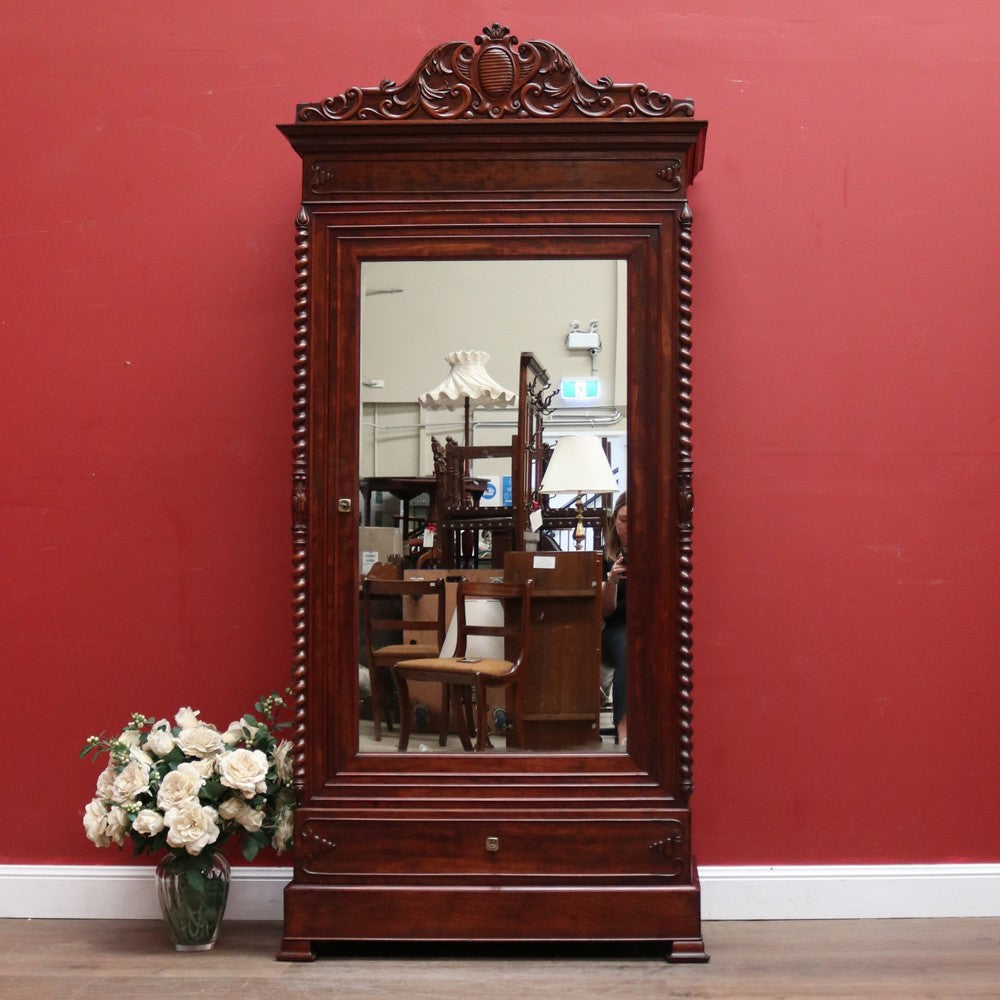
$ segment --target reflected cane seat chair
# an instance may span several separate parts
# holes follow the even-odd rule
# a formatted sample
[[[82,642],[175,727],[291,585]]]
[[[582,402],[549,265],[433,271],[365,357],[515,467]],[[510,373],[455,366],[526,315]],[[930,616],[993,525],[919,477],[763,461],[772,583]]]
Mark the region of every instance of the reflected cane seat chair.
[[[510,690],[514,725],[519,747],[524,745],[520,675],[530,655],[531,598],[535,581],[529,579],[522,583],[463,581],[458,586],[455,615],[457,628],[453,655],[409,659],[398,662],[392,668],[400,698],[401,714],[398,750],[405,751],[409,743],[411,707],[409,681],[440,682],[444,687],[443,711],[446,719],[451,704],[456,704],[459,735],[464,749],[473,750],[469,728],[473,692],[476,698],[476,751],[482,751],[488,747],[487,706],[487,689],[494,688]],[[474,604],[486,601],[500,607],[494,617],[477,614]],[[454,693],[459,693],[461,704],[455,703]]]
[[[362,600],[365,635],[369,657],[374,739],[380,741],[384,713],[386,728],[391,730],[391,711],[388,702],[389,691],[382,686],[383,674],[390,671],[399,661],[439,656],[445,637],[445,580],[396,580],[365,578],[362,584]],[[409,722],[405,715],[401,719],[401,729]],[[385,635],[391,635],[395,641],[384,643]],[[414,632],[422,633],[420,642],[412,636]]]

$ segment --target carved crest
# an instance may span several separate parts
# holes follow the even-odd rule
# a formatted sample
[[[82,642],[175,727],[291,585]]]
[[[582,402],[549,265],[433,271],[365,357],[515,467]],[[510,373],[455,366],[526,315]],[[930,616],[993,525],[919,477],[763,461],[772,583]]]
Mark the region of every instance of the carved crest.
[[[560,48],[546,41],[521,42],[505,27],[495,24],[476,37],[474,45],[467,42],[449,42],[432,49],[402,86],[386,80],[378,88],[353,88],[319,103],[298,105],[297,121],[402,121],[409,120],[581,118],[646,117],[694,117],[694,105],[691,99],[676,100],[639,84],[617,85],[604,76],[593,83],[580,75],[570,57]]]

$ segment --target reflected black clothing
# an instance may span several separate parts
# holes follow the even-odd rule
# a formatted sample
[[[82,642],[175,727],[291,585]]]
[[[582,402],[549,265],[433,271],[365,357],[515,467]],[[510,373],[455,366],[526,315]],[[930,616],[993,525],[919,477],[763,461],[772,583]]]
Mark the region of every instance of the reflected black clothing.
[[[626,667],[627,653],[626,630],[626,596],[627,584],[623,580],[617,584],[617,603],[614,612],[604,619],[604,628],[602,634],[602,659],[614,669],[612,685],[613,720],[616,727],[626,713]],[[605,580],[613,562],[605,558],[604,565]]]

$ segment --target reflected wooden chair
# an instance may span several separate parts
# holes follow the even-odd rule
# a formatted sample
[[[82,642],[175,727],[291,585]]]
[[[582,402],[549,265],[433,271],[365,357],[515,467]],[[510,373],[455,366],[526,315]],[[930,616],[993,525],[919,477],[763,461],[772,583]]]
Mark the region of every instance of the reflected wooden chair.
[[[369,659],[374,739],[380,742],[383,717],[388,730],[392,729],[388,690],[382,686],[383,673],[389,671],[400,661],[439,655],[445,638],[445,580],[396,580],[367,578],[362,581],[363,622]],[[409,729],[409,704],[402,711],[400,726]],[[399,640],[379,645],[386,634],[393,635]],[[420,642],[411,636],[415,632],[425,633]]]
[[[393,669],[401,704],[401,716],[398,749],[405,752],[409,742],[411,706],[409,681],[439,682],[444,686],[443,715],[447,721],[450,706],[455,705],[459,734],[463,748],[469,752],[473,749],[469,727],[473,692],[476,698],[475,749],[480,752],[488,747],[487,690],[494,687],[510,691],[514,726],[520,746],[524,746],[520,674],[530,655],[531,598],[535,582],[530,579],[522,583],[506,583],[463,581],[458,586],[456,606],[456,641],[453,655],[410,659],[396,663]],[[501,612],[494,621],[484,621],[470,610],[470,603],[479,600],[499,602]]]

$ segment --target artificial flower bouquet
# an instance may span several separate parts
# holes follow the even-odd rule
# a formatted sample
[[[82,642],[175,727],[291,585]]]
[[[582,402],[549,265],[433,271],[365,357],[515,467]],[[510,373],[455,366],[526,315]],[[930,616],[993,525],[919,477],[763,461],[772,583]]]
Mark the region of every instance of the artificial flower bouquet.
[[[137,854],[166,849],[193,873],[232,836],[242,839],[242,856],[251,861],[263,846],[271,845],[280,853],[290,845],[293,827],[292,742],[278,739],[275,733],[290,724],[275,722],[278,711],[286,703],[274,693],[254,704],[259,717],[248,713],[222,731],[198,718],[201,712],[181,707],[173,721],[135,714],[118,737],[90,736],[79,756],[109,754],[109,762],[97,781],[96,796],[86,807],[83,821],[87,837],[97,846],[121,845],[130,837]]]

